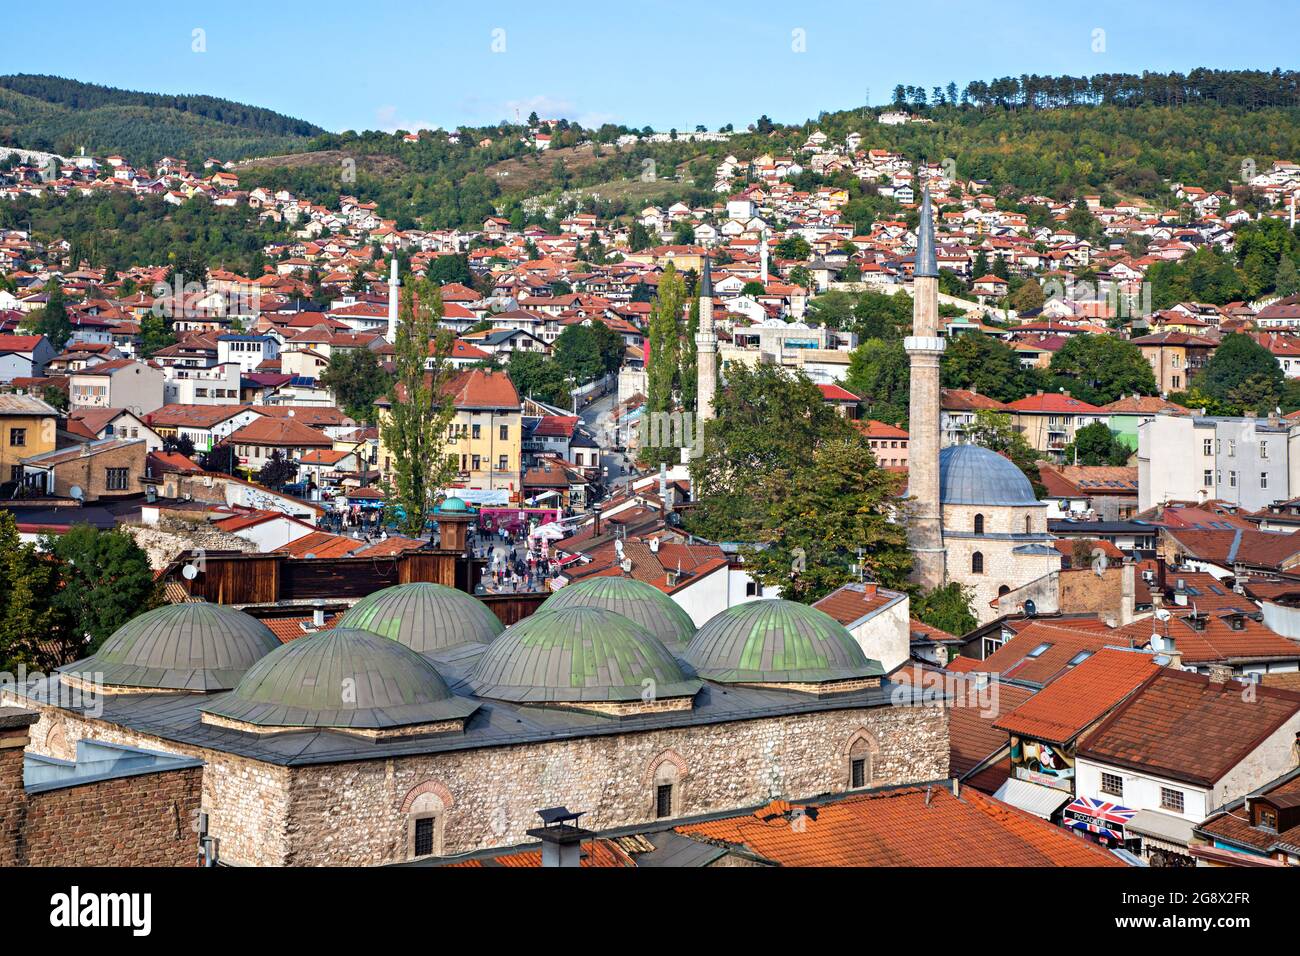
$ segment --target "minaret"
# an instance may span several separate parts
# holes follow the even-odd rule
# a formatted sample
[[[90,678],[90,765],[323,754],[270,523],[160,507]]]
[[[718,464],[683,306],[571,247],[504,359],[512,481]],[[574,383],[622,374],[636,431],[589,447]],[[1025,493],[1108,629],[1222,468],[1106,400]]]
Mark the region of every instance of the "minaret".
[[[399,303],[399,288],[401,284],[398,275],[398,263],[395,253],[391,259],[391,268],[388,283],[389,288],[388,319],[386,339],[390,344],[395,342],[398,319]]]
[[[713,294],[710,257],[705,256],[699,286],[699,322],[695,341],[697,349],[697,416],[701,424],[714,418],[714,402],[717,374],[717,339],[713,322]]]
[[[930,195],[927,187],[923,194],[915,258],[913,296],[913,334],[903,340],[910,364],[909,465],[908,495],[911,499],[909,512],[908,535],[914,562],[912,579],[925,589],[944,585],[946,578],[945,548],[943,544],[939,465],[940,443],[940,362],[946,343],[939,335],[938,296],[938,273]]]

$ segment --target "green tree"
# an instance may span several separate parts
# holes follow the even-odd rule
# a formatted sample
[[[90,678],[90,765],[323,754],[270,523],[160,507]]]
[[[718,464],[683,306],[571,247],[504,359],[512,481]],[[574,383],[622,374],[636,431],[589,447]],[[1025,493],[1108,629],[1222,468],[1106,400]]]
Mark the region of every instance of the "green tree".
[[[766,288],[761,281],[755,280],[750,280],[745,283],[740,293],[745,296],[753,297],[762,295],[766,292]]]
[[[554,360],[561,370],[577,384],[582,385],[599,378],[604,372],[604,366],[596,337],[591,327],[579,324],[567,326],[556,340],[553,347]]]
[[[1031,278],[1024,281],[1010,298],[1011,307],[1019,312],[1024,312],[1042,308],[1045,301],[1043,289],[1036,279]]]
[[[570,382],[564,371],[554,360],[539,353],[520,351],[512,354],[507,369],[508,376],[520,394],[545,403],[567,407],[570,399]]]
[[[974,629],[979,623],[973,609],[974,591],[954,581],[913,597],[911,604],[911,614],[924,623],[956,636],[964,635]]]
[[[134,616],[158,603],[156,583],[146,555],[126,529],[99,530],[87,524],[80,524],[61,535],[43,535],[41,548],[56,560],[58,580],[52,604],[77,652],[92,653],[119,627]]]
[[[879,467],[866,441],[860,436],[847,436],[823,441],[805,461],[789,463],[760,478],[752,493],[766,502],[762,546],[744,548],[745,567],[764,585],[781,587],[783,597],[810,604],[855,578],[853,565],[860,560],[875,580],[890,587],[904,586],[912,565],[904,526],[891,518],[897,503],[894,477]]]
[[[691,473],[697,500],[688,523],[693,531],[713,540],[763,541],[771,539],[767,505],[754,491],[761,480],[779,469],[792,470],[811,459],[820,445],[833,439],[862,438],[861,433],[824,401],[820,389],[803,374],[791,374],[779,366],[764,363],[751,367],[738,363],[728,368],[725,386],[715,396],[716,418],[704,426],[703,453],[691,460]]]
[[[1269,351],[1247,334],[1233,333],[1224,337],[1210,359],[1193,380],[1192,385],[1208,396],[1226,404],[1234,410],[1234,414],[1251,414],[1272,409],[1279,403],[1285,381],[1285,376],[1276,359]]]
[[[46,285],[47,301],[41,312],[36,326],[39,333],[47,338],[56,350],[61,351],[71,336],[72,330],[66,307],[65,297],[62,289],[56,280],[52,279]]]
[[[374,403],[389,390],[389,378],[376,353],[368,348],[334,350],[325,370],[321,373],[320,384],[332,393],[336,403],[349,416],[359,422],[375,422]]]
[[[1067,464],[1090,465],[1124,465],[1130,457],[1130,448],[1117,438],[1105,422],[1094,422],[1077,430],[1073,442],[1066,446],[1064,453],[1064,459]]]
[[[267,460],[258,472],[257,479],[258,483],[268,488],[278,491],[282,490],[286,484],[290,484],[297,476],[299,466],[287,458],[279,448],[273,450],[271,457]]]
[[[1288,297],[1300,292],[1300,274],[1297,270],[1295,260],[1289,255],[1284,255],[1280,259],[1275,277],[1274,290],[1277,295],[1284,297]]]
[[[675,404],[675,385],[679,367],[682,313],[685,302],[685,284],[670,261],[661,275],[658,286],[658,295],[649,319],[648,332],[650,356],[647,371],[647,409],[652,412],[670,410]]]
[[[910,394],[910,365],[901,340],[867,339],[852,352],[844,386],[861,399],[865,417],[905,427],[908,419]]]
[[[406,533],[416,537],[423,533],[427,515],[436,503],[438,493],[457,475],[457,461],[447,450],[450,426],[456,414],[450,384],[456,372],[449,360],[453,339],[451,332],[439,326],[443,310],[438,288],[426,279],[404,288],[394,346],[395,376],[389,388],[385,413],[380,416],[381,438],[392,459],[388,499],[391,513]]]
[[[1070,336],[1065,344],[1052,358],[1050,365],[1055,387],[1068,389],[1073,397],[1095,405],[1104,405],[1130,394],[1153,395],[1157,393],[1157,385],[1150,365],[1136,345],[1114,336],[1086,334]]]
[[[807,260],[811,253],[811,247],[807,240],[797,234],[789,234],[779,241],[775,249],[775,253],[778,258],[798,260]]]
[[[951,337],[942,359],[941,380],[943,387],[976,391],[1002,402],[1010,402],[1024,397],[1043,385],[1037,370],[1023,367],[1016,352],[1002,340],[980,333],[969,333]]]
[[[38,552],[34,545],[20,541],[14,514],[8,511],[0,511],[0,669],[13,673],[21,664],[31,668],[66,662],[46,660],[40,644],[58,631],[59,622],[50,601],[57,589],[57,565]]]
[[[468,257],[463,254],[439,255],[430,264],[427,270],[426,278],[441,285],[454,282],[473,287],[474,275],[468,264]]]

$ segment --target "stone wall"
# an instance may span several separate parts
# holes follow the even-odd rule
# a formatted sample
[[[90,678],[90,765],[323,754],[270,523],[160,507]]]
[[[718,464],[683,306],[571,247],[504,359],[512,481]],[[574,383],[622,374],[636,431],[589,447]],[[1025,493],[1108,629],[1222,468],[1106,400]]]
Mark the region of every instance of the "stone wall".
[[[29,866],[195,866],[197,859],[197,819],[205,767],[187,766],[27,792],[23,786],[25,746],[39,735],[41,744],[47,744],[53,722],[45,716],[29,727],[24,721],[37,719],[36,713],[7,710],[0,732],[0,867]],[[75,740],[52,755],[71,760],[75,755]],[[34,752],[46,752],[39,746],[33,746]]]
[[[865,740],[871,753],[871,787],[946,778],[948,774],[948,712],[942,707],[888,707],[785,716],[741,722],[377,761],[296,769],[293,773],[288,865],[392,863],[407,859],[409,809],[418,793],[436,793],[442,806],[441,835],[443,856],[530,841],[525,831],[539,824],[537,809],[560,805],[584,812],[583,826],[598,830],[654,821],[655,785],[662,767],[670,767],[680,788],[673,816],[685,816],[759,805],[777,795],[791,799],[849,790],[849,749],[856,740]]]
[[[595,830],[653,821],[656,783],[672,780],[677,786],[674,817],[759,805],[776,795],[793,799],[849,790],[849,748],[865,744],[870,756],[871,787],[947,778],[948,772],[948,716],[944,707],[884,707],[783,716],[691,727],[291,769],[166,741],[46,707],[32,734],[33,751],[66,758],[82,736],[204,759],[202,807],[210,813],[210,832],[221,839],[221,857],[228,862],[255,865],[375,865],[407,859],[410,814],[432,800],[437,810],[443,855],[530,841],[524,831],[538,824],[537,809],[560,805],[587,812],[582,824]]]
[[[209,813],[209,832],[221,839],[220,854],[224,860],[255,865],[274,865],[283,861],[286,855],[289,773],[285,768],[233,755],[177,743],[37,704],[42,717],[31,729],[31,751],[62,759],[75,759],[76,741],[86,739],[144,748],[204,760],[201,807]],[[188,831],[190,848],[197,854],[197,834]]]

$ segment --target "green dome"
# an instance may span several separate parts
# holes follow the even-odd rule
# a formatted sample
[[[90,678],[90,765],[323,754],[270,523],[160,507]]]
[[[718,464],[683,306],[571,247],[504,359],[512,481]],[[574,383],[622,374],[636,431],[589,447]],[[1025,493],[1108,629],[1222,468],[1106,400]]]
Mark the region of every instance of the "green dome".
[[[685,656],[703,678],[724,683],[817,683],[883,676],[881,664],[866,657],[850,632],[830,616],[813,607],[781,599],[763,599],[740,604],[720,612],[701,627],[688,646]]]
[[[467,716],[478,707],[472,701],[454,696],[437,670],[424,658],[400,644],[367,631],[338,627],[287,643],[252,666],[231,693],[222,695],[199,709],[204,713],[265,727],[303,727],[372,730],[438,722]]]
[[[468,682],[478,697],[528,703],[565,702],[628,702],[641,700],[648,689],[658,699],[691,696],[698,691],[702,683],[686,676],[678,662],[659,640],[635,622],[608,610],[592,607],[573,607],[540,611],[514,625],[484,651]]]
[[[466,502],[462,499],[458,497],[448,497],[435,509],[441,513],[468,513],[470,509]]]
[[[116,630],[92,656],[57,669],[70,675],[94,675],[108,685],[168,690],[215,691],[231,689],[253,664],[282,645],[266,625],[245,613],[223,605],[198,602],[165,605],[138,615]]]
[[[679,654],[689,642],[696,630],[688,613],[667,594],[651,585],[633,578],[620,576],[596,576],[564,586],[544,602],[540,610],[554,610],[569,607],[598,607],[620,614],[645,628],[671,651]]]
[[[465,592],[433,583],[417,582],[388,588],[368,595],[347,611],[337,622],[337,627],[362,629],[396,641],[422,655],[467,643],[489,643],[505,629],[496,615],[483,603]]]

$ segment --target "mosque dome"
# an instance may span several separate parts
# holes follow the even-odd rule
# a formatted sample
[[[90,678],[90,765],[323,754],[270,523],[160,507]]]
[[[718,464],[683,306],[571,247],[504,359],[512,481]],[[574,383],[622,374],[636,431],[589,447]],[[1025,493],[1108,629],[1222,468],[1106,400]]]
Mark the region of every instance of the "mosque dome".
[[[466,502],[461,498],[453,496],[445,499],[437,506],[436,511],[445,514],[468,513],[470,509]]]
[[[165,605],[138,615],[116,630],[93,655],[58,669],[75,680],[78,675],[94,675],[106,685],[147,690],[216,691],[232,689],[249,668],[282,645],[266,625],[247,614],[227,606],[198,602]]]
[[[626,617],[647,630],[673,652],[682,652],[696,631],[689,614],[668,595],[656,587],[634,578],[622,576],[597,576],[566,585],[546,600],[540,610],[545,611],[577,606],[603,608]]]
[[[1017,466],[1004,456],[976,444],[949,445],[940,452],[940,500],[942,504],[963,505],[1017,506],[1038,504],[1031,483]]]
[[[685,657],[702,678],[724,683],[821,683],[879,677],[884,673],[880,663],[866,657],[850,632],[844,626],[817,608],[782,599],[763,599],[736,605],[718,613],[701,627],[688,646]]]
[[[339,619],[337,627],[362,629],[393,640],[421,654],[434,652],[466,643],[489,643],[505,629],[496,615],[477,599],[462,591],[434,583],[416,582],[387,588],[373,593],[360,600]]]
[[[363,732],[436,723],[465,718],[478,707],[473,701],[453,695],[439,672],[423,657],[397,642],[362,629],[338,627],[287,643],[252,666],[232,691],[199,708],[204,714],[265,729],[327,728]]]
[[[605,703],[642,701],[649,688],[655,700],[690,697],[700,689],[701,683],[685,674],[680,664],[657,638],[634,621],[602,607],[572,607],[543,609],[507,629],[504,634],[485,649],[468,682],[479,697],[524,703]]]

